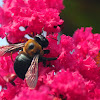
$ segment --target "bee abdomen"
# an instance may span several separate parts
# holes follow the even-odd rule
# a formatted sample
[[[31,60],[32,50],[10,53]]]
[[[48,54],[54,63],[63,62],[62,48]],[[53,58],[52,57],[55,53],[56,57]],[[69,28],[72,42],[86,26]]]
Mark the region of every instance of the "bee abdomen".
[[[19,54],[16,58],[14,64],[14,68],[15,72],[19,78],[20,78],[24,80],[25,76],[26,73],[28,69],[31,64],[32,59],[23,54]]]

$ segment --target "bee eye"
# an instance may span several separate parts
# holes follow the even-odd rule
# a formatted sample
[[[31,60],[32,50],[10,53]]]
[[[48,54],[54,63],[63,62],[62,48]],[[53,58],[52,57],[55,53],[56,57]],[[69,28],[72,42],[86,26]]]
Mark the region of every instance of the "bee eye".
[[[34,44],[32,43],[30,43],[28,49],[30,50],[34,48]]]

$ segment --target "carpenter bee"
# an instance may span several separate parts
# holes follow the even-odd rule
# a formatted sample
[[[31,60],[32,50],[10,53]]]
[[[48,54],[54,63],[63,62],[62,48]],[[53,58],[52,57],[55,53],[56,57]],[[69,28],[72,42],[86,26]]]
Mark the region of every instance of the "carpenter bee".
[[[34,41],[33,39],[29,39],[26,43],[10,44],[9,46],[4,46],[0,47],[0,55],[3,55],[9,53],[11,54],[13,52],[17,52],[15,51],[22,50],[19,53],[19,54],[16,58],[14,62],[14,68],[16,75],[16,76],[12,75],[13,78],[10,78],[10,84],[11,82],[14,86],[16,84],[13,82],[16,77],[18,76],[20,78],[24,80],[25,77],[26,81],[26,82],[29,87],[33,89],[36,86],[38,78],[38,64],[39,62],[43,62],[43,63],[45,67],[46,61],[56,60],[57,58],[58,57],[52,58],[47,58],[42,56],[45,54],[47,54],[51,51],[47,50],[42,50],[47,47],[49,43],[47,39],[42,35],[37,35],[34,37]]]

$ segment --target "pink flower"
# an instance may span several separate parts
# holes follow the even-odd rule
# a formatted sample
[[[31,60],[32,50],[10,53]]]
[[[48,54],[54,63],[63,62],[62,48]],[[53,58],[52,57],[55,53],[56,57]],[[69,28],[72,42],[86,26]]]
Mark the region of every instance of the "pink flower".
[[[25,84],[23,80],[18,78],[18,79],[15,80],[15,82],[16,86],[11,85],[13,84],[7,83],[6,84],[6,90],[5,88],[1,90],[0,95],[1,99],[3,99],[12,100],[17,94],[18,96],[18,94],[21,90],[22,85],[24,87],[26,87],[22,84]]]
[[[94,34],[94,42],[97,44],[99,49],[100,49],[100,34],[96,33],[98,34]]]
[[[62,66],[62,68],[66,68],[65,69],[70,67],[70,68],[74,69],[72,68],[74,64],[75,66],[76,60],[76,58],[74,53],[75,47],[74,42],[72,37],[64,35],[62,35],[61,38],[60,44],[59,44],[61,49],[59,58],[58,58],[60,62],[60,66]]]
[[[74,34],[73,36],[76,46],[79,42],[83,42],[87,40],[88,41],[92,40],[93,39],[93,35],[91,31],[92,31],[92,27],[88,27],[84,29],[84,27],[80,28],[82,29],[77,29]]]
[[[8,72],[12,73],[14,71],[13,68],[13,62],[11,58],[11,56],[4,56],[0,57],[0,69],[5,70],[3,71]],[[13,57],[13,61],[17,55],[16,53],[14,55],[13,53],[12,59]]]
[[[62,99],[75,100],[75,99],[80,100],[80,98],[84,98],[82,99],[85,100],[87,99],[87,91],[85,85],[85,81],[82,77],[77,71],[75,72],[70,72],[69,70],[65,71],[66,70],[62,70],[55,75],[51,84],[49,83],[51,88],[52,93],[51,91],[51,93],[56,96]],[[47,81],[48,84],[49,81]]]
[[[94,100],[99,100],[100,98],[100,89],[98,89],[96,88],[94,92],[95,93],[94,96],[95,94]]]
[[[29,100],[31,100],[33,98],[35,100],[53,100],[53,98],[50,94],[49,96],[49,91],[47,87],[44,87],[38,90],[39,91],[35,90],[30,90],[27,88],[22,88],[18,96],[17,94],[13,100],[23,100],[21,99],[26,100],[27,97]]]
[[[100,68],[98,67],[97,66],[95,60],[92,60],[94,59],[89,56],[87,56],[86,59],[80,59],[79,64],[76,66],[78,67],[80,72],[83,76],[85,78],[89,80],[91,80],[100,81],[98,80],[99,78],[100,73],[99,72]],[[91,78],[91,76],[92,76],[92,77]]]
[[[6,35],[9,42],[14,43],[23,42],[28,40],[24,37],[26,33],[27,34],[31,35],[32,37],[42,32],[42,29],[47,32],[47,38],[49,42],[49,44],[47,48],[43,48],[50,50],[49,54],[42,55],[47,58],[51,57],[55,57],[58,59],[53,61],[48,61],[47,60],[45,68],[42,62],[39,63],[38,80],[36,87],[34,89],[30,89],[26,83],[26,80],[23,80],[17,77],[14,81],[16,85],[16,86],[11,85],[10,76],[16,75],[13,66],[13,62],[10,55],[9,56],[5,55],[1,57],[0,58],[0,87],[1,85],[0,99],[2,100],[6,99],[7,100],[22,100],[20,99],[27,100],[25,99],[32,100],[30,99],[39,100],[93,100],[99,100],[100,98],[100,64],[100,52],[99,54],[100,48],[100,34],[93,34],[92,32],[92,28],[90,27],[85,28],[77,29],[72,37],[64,35],[61,36],[61,40],[59,44],[57,44],[58,40],[57,39],[58,34],[61,30],[61,25],[63,24],[63,20],[59,17],[60,12],[64,9],[63,2],[63,0],[4,0],[4,3],[2,8],[0,8],[0,37],[4,38]],[[16,60],[15,59],[18,54],[19,53],[16,53],[12,55],[13,60]],[[24,31],[20,31],[20,27],[24,27]],[[51,34],[54,33],[53,35]],[[1,53],[2,55],[2,50]]]
[[[80,100],[81,98],[84,100],[88,100],[96,98],[98,98],[99,92],[95,89],[99,89],[100,85],[100,69],[97,64],[98,64],[96,59],[95,58],[98,54],[99,49],[98,44],[99,46],[99,41],[98,41],[93,38],[88,38],[91,36],[96,36],[89,31],[87,30],[89,29],[88,27],[86,32],[85,30],[85,34],[90,34],[92,35],[88,35],[87,38],[82,39],[81,35],[80,36],[80,41],[76,43],[77,40],[75,40],[79,35],[76,35],[76,37],[72,37],[63,35],[61,36],[61,40],[59,44],[57,44],[57,38],[58,34],[50,35],[47,36],[48,42],[49,40],[49,46],[45,49],[49,49],[51,53],[43,55],[46,57],[58,57],[57,60],[53,61],[47,61],[46,63],[46,67],[41,63],[39,63],[39,70],[38,81],[35,89],[31,90],[28,87],[25,80],[23,81],[24,80],[18,78],[14,81],[16,85],[16,86],[11,85],[13,84],[8,83],[3,80],[6,75],[15,73],[13,67],[13,63],[10,56],[8,56],[0,57],[1,61],[0,72],[1,76],[0,80],[2,88],[0,95],[2,99],[6,98],[7,100],[18,99],[25,99],[28,97],[29,99],[33,98],[42,100],[51,99],[49,100],[55,99],[53,100],[58,99],[58,100],[62,99],[75,100],[75,99]],[[16,56],[16,54],[15,53],[13,56],[14,60]],[[7,87],[7,88],[5,91],[4,88]],[[80,31],[79,34],[80,34],[82,33]],[[99,38],[99,33],[98,36],[97,38]]]
[[[77,48],[76,49],[77,52],[77,49],[79,54],[77,54],[86,58],[86,55],[92,55],[90,56],[94,57],[98,54],[99,50],[98,46],[99,44],[98,42],[97,44],[95,37],[96,35],[91,32],[92,30],[91,26],[90,29],[89,27],[85,28],[85,31],[84,32],[84,28],[78,29],[73,36],[74,42]]]
[[[23,38],[25,34],[29,34],[33,36],[41,33],[43,28],[44,28],[45,31],[47,31],[47,33],[51,33],[53,32],[55,33],[60,32],[60,27],[58,26],[63,24],[63,20],[61,19],[60,19],[59,15],[62,9],[64,9],[63,2],[63,0],[56,1],[57,0],[44,0],[46,1],[40,0],[36,0],[38,1],[32,0],[25,0],[27,1],[19,0],[4,0],[4,3],[3,8],[0,8],[0,24],[2,25],[1,28],[2,29],[8,34],[7,36],[9,41],[12,43],[16,43]],[[26,27],[28,28],[24,31],[20,31],[19,28],[21,26]],[[5,35],[0,34],[0,36],[4,37]],[[32,31],[35,34],[31,34]],[[56,5],[55,6],[55,1],[56,3]]]
[[[0,29],[0,37],[3,38],[6,36],[5,32],[1,27]]]

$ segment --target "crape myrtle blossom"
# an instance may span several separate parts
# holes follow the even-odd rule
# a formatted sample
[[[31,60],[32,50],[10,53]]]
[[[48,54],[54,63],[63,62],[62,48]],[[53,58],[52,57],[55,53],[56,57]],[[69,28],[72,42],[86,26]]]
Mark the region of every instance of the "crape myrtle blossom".
[[[11,59],[11,56],[6,56],[0,57],[0,64],[1,62],[0,69],[0,84],[2,87],[0,94],[0,98],[3,100],[3,99],[10,100],[19,100],[23,99],[24,100],[27,98],[31,100],[32,98],[36,100],[99,100],[100,98],[100,67],[98,66],[96,57],[98,56],[99,50],[100,48],[99,43],[100,35],[98,34],[93,34],[92,32],[92,28],[90,27],[85,28],[84,30],[83,26],[81,29],[77,29],[72,37],[64,35],[61,35],[61,40],[59,44],[58,45],[56,40],[58,35],[57,33],[56,33],[52,35],[51,34],[47,36],[49,43],[48,49],[50,50],[50,54],[46,54],[43,56],[48,57],[56,57],[59,55],[58,59],[54,61],[47,61],[46,66],[48,66],[49,67],[44,67],[42,63],[39,63],[39,72],[38,81],[36,87],[32,90],[27,86],[26,81],[19,78],[15,79],[14,83],[15,81],[16,86],[13,86],[12,84],[5,82],[3,78],[7,75],[15,73],[13,69],[13,63]],[[13,59],[15,59],[17,53],[13,54]]]
[[[40,32],[41,34],[43,27],[45,32],[46,30],[48,34],[53,32],[58,33],[56,32],[60,32],[60,26],[62,25],[63,21],[60,17],[59,15],[61,11],[62,10],[64,9],[63,2],[63,0],[3,0],[4,2],[3,7],[0,7],[0,25],[1,23],[0,31],[0,35],[2,38],[5,37],[5,32],[7,33],[7,37],[8,39],[11,43],[15,43],[20,42],[23,38],[25,34],[33,35],[33,36],[37,34],[37,33],[40,34]],[[25,31],[20,31],[20,26],[27,27]]]
[[[42,29],[48,33],[46,38],[48,39],[49,43],[48,47],[46,48],[50,50],[50,53],[43,56],[48,57],[58,57],[57,60],[52,61],[48,61],[46,62],[46,66],[44,67],[42,62],[39,63],[38,81],[36,86],[35,89],[31,89],[27,86],[26,81],[21,79],[17,77],[14,81],[16,85],[17,86],[14,86],[10,83],[4,80],[10,75],[15,74],[14,68],[13,67],[14,63],[11,58],[11,55],[7,56],[8,55],[0,57],[0,86],[2,86],[2,88],[0,92],[0,100],[26,100],[26,99],[30,100],[34,99],[35,100],[100,100],[100,52],[99,54],[100,48],[100,34],[93,34],[92,32],[92,28],[90,27],[78,29],[75,32],[72,37],[64,35],[65,34],[61,35],[61,39],[59,44],[57,44],[57,40],[58,32],[60,32],[60,25],[62,25],[63,21],[59,16],[60,12],[64,8],[63,4],[63,0],[4,0],[4,3],[2,8],[0,8],[0,37],[2,38],[6,36],[9,42],[12,43],[17,43],[23,40],[26,33],[32,36],[42,33]],[[16,60],[15,59],[18,54],[18,52],[12,55],[13,60]],[[25,27],[26,31],[21,31],[20,26]],[[50,34],[50,33],[54,33],[55,34]]]

